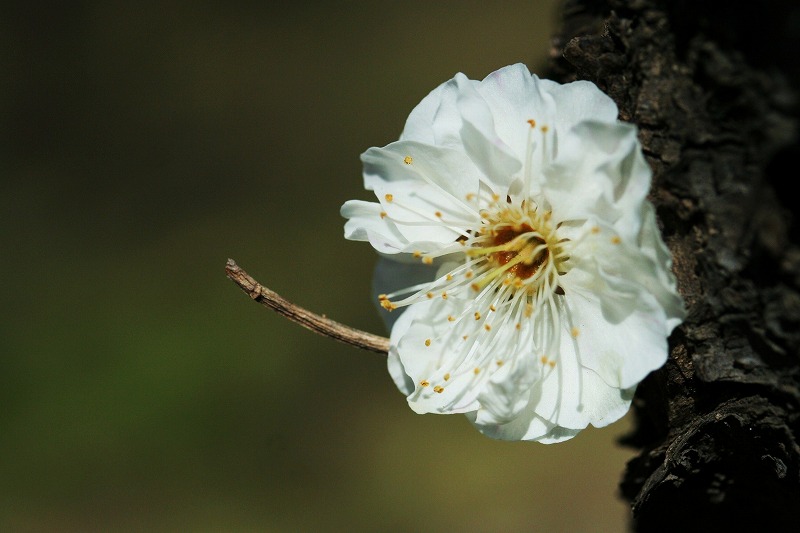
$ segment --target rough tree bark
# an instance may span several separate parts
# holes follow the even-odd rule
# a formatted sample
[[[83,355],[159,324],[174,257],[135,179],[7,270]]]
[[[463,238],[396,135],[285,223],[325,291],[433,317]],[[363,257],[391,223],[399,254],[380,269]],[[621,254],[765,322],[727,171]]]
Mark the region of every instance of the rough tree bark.
[[[621,493],[632,504],[635,531],[739,530],[751,520],[762,531],[784,530],[800,522],[800,412],[800,249],[798,245],[798,203],[792,193],[800,151],[795,132],[800,69],[794,55],[800,51],[800,6],[794,1],[752,3],[637,0],[571,0],[563,5],[561,29],[554,41],[551,77],[565,81],[588,78],[617,101],[622,119],[635,123],[655,177],[650,199],[655,203],[666,241],[674,254],[674,269],[689,310],[688,320],[672,334],[670,361],[640,385],[634,405],[635,429],[623,442],[642,451],[628,464],[621,483]]]

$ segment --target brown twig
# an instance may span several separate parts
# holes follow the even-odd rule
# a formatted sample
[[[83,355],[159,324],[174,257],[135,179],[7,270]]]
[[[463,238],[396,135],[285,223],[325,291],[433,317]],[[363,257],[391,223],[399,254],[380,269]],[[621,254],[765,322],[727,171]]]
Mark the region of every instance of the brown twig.
[[[238,286],[254,300],[268,307],[294,322],[321,335],[373,352],[387,354],[390,339],[355,329],[309,311],[290,302],[271,290],[263,286],[238,266],[234,260],[228,259],[225,269],[228,278],[235,282]]]

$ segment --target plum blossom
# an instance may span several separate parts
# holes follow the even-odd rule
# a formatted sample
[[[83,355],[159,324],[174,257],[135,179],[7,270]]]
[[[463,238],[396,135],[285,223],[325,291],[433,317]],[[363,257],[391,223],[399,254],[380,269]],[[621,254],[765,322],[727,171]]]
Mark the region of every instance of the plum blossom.
[[[599,428],[618,420],[628,411],[637,383],[667,360],[669,334],[684,318],[684,306],[671,270],[671,256],[661,237],[652,204],[646,199],[652,178],[633,125],[619,121],[616,104],[589,81],[562,84],[536,77],[521,63],[495,71],[480,82],[460,74],[433,90],[413,109],[397,142],[368,149],[362,156],[365,189],[373,191],[379,202],[352,200],[342,206],[346,239],[368,241],[381,256],[375,279],[388,287],[376,297],[391,320],[389,373],[416,413],[463,414],[483,433],[493,438],[551,443],[568,440],[590,424]]]

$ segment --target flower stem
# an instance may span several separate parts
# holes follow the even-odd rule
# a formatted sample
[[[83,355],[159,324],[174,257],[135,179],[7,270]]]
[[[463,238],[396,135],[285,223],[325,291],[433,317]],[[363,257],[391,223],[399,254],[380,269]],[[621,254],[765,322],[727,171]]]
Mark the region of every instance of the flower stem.
[[[228,259],[225,269],[227,276],[254,300],[268,307],[294,322],[321,335],[373,352],[387,354],[389,347],[389,339],[362,331],[342,324],[309,311],[288,301],[273,291],[263,286],[237,265],[234,260]]]

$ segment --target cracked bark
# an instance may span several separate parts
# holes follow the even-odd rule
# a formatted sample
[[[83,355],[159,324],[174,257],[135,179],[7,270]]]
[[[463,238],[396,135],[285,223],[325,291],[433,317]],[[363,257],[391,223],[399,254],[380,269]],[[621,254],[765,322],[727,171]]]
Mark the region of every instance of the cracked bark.
[[[795,134],[800,67],[789,55],[800,49],[800,6],[791,1],[766,2],[755,6],[748,3],[635,0],[570,0],[563,5],[561,28],[553,43],[550,77],[562,81],[590,79],[617,101],[622,119],[639,125],[641,142],[655,175],[650,199],[655,203],[665,239],[674,255],[674,269],[689,310],[687,321],[672,334],[670,361],[640,384],[634,404],[635,428],[622,442],[640,450],[623,475],[620,492],[633,506],[633,531],[718,530],[743,527],[750,521],[779,530],[796,523],[800,493],[800,448],[798,444],[800,389],[800,263],[798,205],[792,193],[800,147]]]

